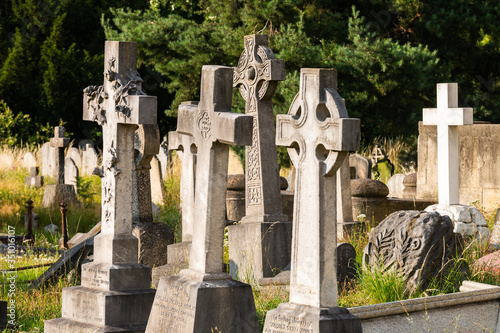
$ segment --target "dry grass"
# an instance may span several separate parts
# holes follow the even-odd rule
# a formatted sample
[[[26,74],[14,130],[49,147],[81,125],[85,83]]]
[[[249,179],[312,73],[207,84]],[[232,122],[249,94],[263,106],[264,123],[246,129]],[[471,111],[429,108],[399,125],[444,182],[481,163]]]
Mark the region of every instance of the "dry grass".
[[[390,161],[394,164],[395,168],[394,173],[399,173],[408,174],[416,172],[416,159],[415,161],[407,157],[414,153],[415,153],[416,148],[411,147],[409,143],[404,141],[402,136],[394,138],[388,138],[376,137],[373,141],[373,143],[367,146],[359,152],[362,156],[369,157],[372,152],[374,147],[378,144],[384,149]]]

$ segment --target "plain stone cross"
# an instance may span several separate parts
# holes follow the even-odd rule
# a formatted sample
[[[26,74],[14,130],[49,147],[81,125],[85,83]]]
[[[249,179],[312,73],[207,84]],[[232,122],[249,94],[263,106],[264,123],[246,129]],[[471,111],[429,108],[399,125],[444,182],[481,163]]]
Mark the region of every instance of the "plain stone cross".
[[[169,150],[176,150],[182,162],[180,189],[180,193],[182,212],[182,242],[188,242],[192,241],[195,206],[195,192],[196,170],[196,147],[192,136],[183,134],[177,132],[171,131],[168,135]],[[196,113],[198,102],[190,102],[182,102],[180,108],[187,108],[192,110],[188,112]]]
[[[102,224],[101,235],[96,237],[94,262],[113,264],[137,264],[138,260],[137,239],[132,235],[133,199],[134,145],[134,134],[139,124],[156,124],[156,97],[146,95],[141,89],[142,80],[136,70],[137,48],[136,43],[128,42],[105,41],[105,78],[103,86],[90,86],[84,90],[84,120],[95,121],[103,127],[102,193]]]
[[[423,109],[423,125],[437,125],[438,157],[438,176],[439,204],[451,205],[455,204],[459,204],[459,162],[458,157],[459,151],[458,130],[457,126],[473,124],[473,108],[458,108],[458,83],[443,83],[437,85],[437,108],[427,109]]]
[[[227,275],[222,273],[224,228],[225,228],[225,202],[229,148],[229,144],[247,145],[251,143],[252,116],[231,113],[233,68],[220,66],[203,66],[202,70],[200,100],[199,104],[185,104],[180,106],[178,113],[178,124],[177,129],[179,133],[193,136],[197,154],[196,185],[194,230],[188,270],[183,270],[180,274],[185,274],[196,280],[226,279]]]
[[[50,146],[56,148],[55,161],[55,184],[64,184],[64,165],[65,167],[64,158],[64,153],[65,147],[69,147],[69,138],[65,138],[65,131],[64,127],[60,126],[56,126],[54,129],[54,137],[50,139]]]
[[[246,113],[253,116],[253,124],[252,145],[246,147],[246,215],[241,222],[271,222],[288,220],[286,215],[282,214],[282,207],[279,180],[279,172],[275,141],[275,130],[272,99],[278,81],[285,80],[285,68],[283,60],[277,60],[268,45],[268,35],[249,35],[244,37],[244,50],[240,57],[238,65],[234,70],[233,85],[239,88],[241,94],[246,101]]]
[[[300,76],[300,89],[291,106],[287,115],[278,115],[276,141],[278,145],[287,146],[290,157],[296,169],[296,188],[294,211],[290,293],[289,302],[320,308],[337,307],[336,252],[337,243],[336,220],[336,173],[349,151],[358,150],[360,138],[360,120],[349,118],[343,101],[337,92],[336,70],[326,69],[302,69]]]

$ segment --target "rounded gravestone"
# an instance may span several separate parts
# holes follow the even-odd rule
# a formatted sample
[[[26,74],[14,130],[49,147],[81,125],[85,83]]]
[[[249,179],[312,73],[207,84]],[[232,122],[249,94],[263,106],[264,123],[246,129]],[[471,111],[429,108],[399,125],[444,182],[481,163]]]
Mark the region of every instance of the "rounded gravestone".
[[[377,180],[369,179],[351,179],[351,195],[355,197],[386,197],[389,193],[389,188],[382,182]]]

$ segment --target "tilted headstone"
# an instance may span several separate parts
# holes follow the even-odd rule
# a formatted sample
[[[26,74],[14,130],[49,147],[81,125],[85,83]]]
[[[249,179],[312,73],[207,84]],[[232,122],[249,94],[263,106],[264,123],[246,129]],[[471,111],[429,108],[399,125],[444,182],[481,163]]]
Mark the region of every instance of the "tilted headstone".
[[[300,80],[300,89],[291,106],[287,115],[278,115],[276,141],[278,145],[286,146],[292,162],[297,170],[295,203],[294,208],[294,233],[292,251],[290,291],[289,302],[280,304],[277,308],[268,312],[265,321],[264,332],[272,332],[273,328],[280,327],[280,332],[296,332],[300,331],[315,332],[362,332],[360,320],[348,313],[347,309],[338,307],[337,300],[337,283],[336,250],[337,246],[336,217],[336,172],[349,152],[359,149],[360,133],[360,120],[349,118],[344,103],[337,92],[336,70],[323,69],[301,69]]]
[[[26,153],[25,153],[22,159],[22,166],[27,169],[29,170],[33,167],[36,167],[37,165],[36,157],[35,157],[33,153],[29,152],[28,152]]]
[[[359,154],[356,153],[349,156],[349,160],[350,166],[355,168],[355,177],[352,179],[358,179],[371,178],[371,171],[372,165],[371,160]]]
[[[452,205],[459,204],[459,191],[458,130],[457,126],[473,124],[473,108],[458,108],[458,83],[443,83],[437,85],[437,108],[433,109],[423,109],[423,125],[437,125],[438,137],[438,172],[439,204]]]
[[[172,332],[211,332],[215,327],[221,332],[229,332],[236,329],[240,332],[259,332],[252,291],[249,285],[233,280],[230,275],[222,272],[223,241],[225,224],[225,201],[229,144],[247,145],[251,143],[252,116],[230,113],[232,97],[232,68],[217,66],[204,66],[202,70],[200,100],[199,104],[181,105],[179,109],[177,131],[192,136],[197,149],[197,158],[194,230],[188,269],[182,270],[179,275],[162,277],[159,283],[153,307],[146,331],[151,333]]]
[[[50,141],[50,147],[54,148],[53,171],[54,180],[55,184],[46,185],[42,202],[42,207],[47,207],[54,206],[58,207],[63,201],[68,204],[77,202],[76,191],[74,185],[65,184],[65,159],[64,155],[65,151],[65,147],[69,147],[69,139],[65,137],[65,129],[61,126],[56,126],[54,129],[54,136]]]
[[[65,169],[65,175],[64,173],[65,180],[64,182],[65,184],[74,186],[76,192],[77,181],[77,177],[79,177],[79,172],[76,164],[72,158],[68,157],[66,157],[64,161]]]
[[[97,168],[99,159],[98,154],[92,144],[87,143],[84,150],[82,152],[82,172],[81,170],[82,175],[89,176],[93,174],[95,168]]]
[[[249,35],[244,37],[244,50],[240,57],[238,65],[234,70],[233,85],[238,88],[246,102],[245,113],[253,116],[253,124],[252,145],[246,147],[245,194],[246,215],[241,219],[242,224],[228,227],[229,243],[229,258],[231,275],[247,282],[256,281],[263,277],[272,277],[284,268],[290,261],[292,225],[287,216],[283,214],[277,153],[275,141],[275,130],[272,99],[278,82],[285,79],[285,70],[284,61],[275,59],[274,53],[268,46],[268,35]]]
[[[31,167],[30,170],[30,175],[29,177],[25,177],[25,186],[29,186],[37,188],[43,187],[44,181],[43,177],[39,176],[39,171],[38,167]]]
[[[62,306],[62,317],[45,322],[45,332],[61,332],[62,326],[66,332],[99,331],[112,329],[117,332],[128,332],[127,327],[133,326],[138,331],[144,330],[155,294],[154,290],[150,289],[150,269],[146,266],[138,264],[138,240],[132,234],[132,218],[134,155],[134,134],[138,124],[156,124],[156,97],[145,95],[141,88],[142,81],[136,69],[137,47],[135,43],[126,42],[106,41],[105,46],[105,78],[103,86],[89,86],[84,91],[84,104],[83,119],[96,122],[102,126],[103,136],[102,193],[102,209],[101,234],[94,239],[94,262],[82,265],[81,286],[63,289]]]
[[[368,243],[363,251],[363,264],[373,269],[380,269],[384,270],[395,269],[398,275],[402,277],[410,291],[425,290],[432,279],[446,274],[449,269],[456,269],[460,266],[454,267],[454,261],[458,260],[463,252],[461,236],[453,232],[453,225],[448,216],[442,216],[436,212],[414,211],[398,211],[389,215],[376,227],[371,231]]]

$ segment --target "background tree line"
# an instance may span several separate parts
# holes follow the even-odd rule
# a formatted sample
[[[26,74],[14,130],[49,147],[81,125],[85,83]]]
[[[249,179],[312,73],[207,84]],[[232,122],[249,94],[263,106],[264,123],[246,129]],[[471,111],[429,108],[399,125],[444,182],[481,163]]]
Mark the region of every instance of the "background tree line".
[[[300,67],[337,68],[340,95],[345,98],[350,117],[361,117],[363,142],[369,143],[376,136],[392,137],[404,135],[414,142],[423,107],[436,107],[435,88],[438,82],[459,82],[459,105],[474,107],[475,119],[500,123],[499,69],[500,43],[499,39],[500,3],[486,0],[425,0],[360,0],[356,1],[310,0],[152,0],[148,1],[112,0],[11,0],[0,3],[0,100],[4,101],[0,106],[3,118],[19,117],[6,126],[0,115],[0,133],[3,142],[8,133],[19,136],[10,143],[35,142],[46,136],[50,127],[65,121],[68,131],[78,138],[98,136],[99,129],[96,125],[82,121],[82,88],[102,82],[104,39],[137,41],[139,50],[140,69],[146,92],[158,96],[161,133],[175,129],[177,108],[181,101],[198,99],[202,64],[235,66],[243,49],[243,36],[252,33],[264,33],[270,35],[270,45],[278,59],[285,60],[286,80],[280,83],[274,97],[275,113],[285,113],[298,89]],[[234,109],[244,113],[244,102],[235,88],[234,93]]]

